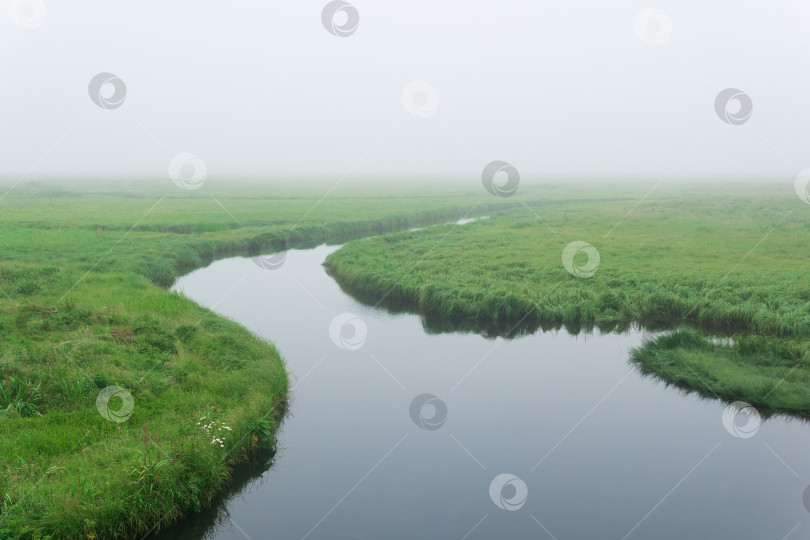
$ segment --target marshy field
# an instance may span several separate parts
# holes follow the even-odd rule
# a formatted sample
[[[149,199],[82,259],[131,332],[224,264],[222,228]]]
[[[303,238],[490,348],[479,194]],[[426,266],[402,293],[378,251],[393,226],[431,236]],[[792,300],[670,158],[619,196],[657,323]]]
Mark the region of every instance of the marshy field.
[[[167,289],[180,274],[227,255],[256,254],[375,234],[455,218],[492,207],[480,195],[452,196],[447,192],[422,196],[403,188],[392,198],[388,189],[358,199],[365,187],[323,203],[309,218],[300,218],[318,200],[314,190],[295,190],[280,198],[277,189],[225,186],[220,194],[197,197],[169,195],[162,188],[137,186],[123,194],[117,185],[103,184],[67,189],[53,185],[32,186],[6,198],[2,230],[2,384],[0,390],[3,506],[0,515],[0,534],[10,538],[89,535],[101,538],[147,531],[207,505],[227,481],[230,467],[275,446],[274,435],[287,407],[289,378],[277,349],[240,326]],[[117,387],[137,399],[137,422],[122,414],[110,422],[95,409],[100,390]]]
[[[507,212],[461,229],[434,227],[427,231],[405,232],[349,244],[329,257],[325,263],[339,283],[385,305],[403,306],[440,321],[457,321],[477,329],[510,333],[565,328],[570,332],[623,330],[634,324],[653,329],[675,328],[677,332],[652,340],[634,351],[633,357],[642,369],[685,387],[775,410],[801,414],[807,410],[810,382],[798,367],[807,360],[810,325],[810,278],[807,274],[807,214],[802,202],[784,190],[742,185],[722,191],[716,187],[684,189],[682,195],[656,198],[637,208],[616,200],[573,200]],[[567,269],[562,261],[567,246],[578,242]],[[731,338],[719,344],[711,336]]]
[[[793,540],[810,537],[810,190],[807,1],[763,2],[523,2],[519,0],[232,2],[188,0],[138,2],[9,0],[0,14],[0,493],[0,540],[11,540],[656,539]]]
[[[249,312],[230,313],[223,302],[242,283],[235,269],[218,276],[220,262],[244,260],[262,280],[300,264],[297,281],[312,299],[338,295],[366,310],[328,334],[341,353],[354,352],[373,336],[373,318],[418,316],[424,337],[477,335],[484,343],[519,342],[533,336],[639,336],[620,361],[641,379],[655,381],[657,390],[677,389],[678,398],[719,403],[746,402],[763,418],[799,418],[801,431],[810,412],[810,369],[807,364],[810,326],[810,281],[807,270],[810,212],[787,186],[745,183],[674,185],[660,189],[641,204],[627,196],[628,186],[528,184],[517,197],[495,198],[475,187],[413,184],[346,186],[305,214],[318,200],[318,190],[211,184],[206,194],[166,193],[155,185],[134,183],[125,191],[101,182],[56,186],[46,183],[27,186],[7,198],[2,219],[0,382],[0,538],[107,538],[145,535],[208,514],[207,529],[217,531],[218,516],[233,497],[232,476],[248,466],[272,488],[280,425],[299,421],[288,414],[292,397],[307,410],[291,383],[309,373],[293,370],[273,343],[313,340],[283,326],[257,329]],[[294,319],[318,308],[307,300],[289,300],[279,291],[263,309]],[[197,301],[172,286],[180,276],[215,272],[196,287]],[[319,274],[331,292],[308,291],[300,280],[316,270]],[[340,407],[333,390],[312,398],[321,407]],[[425,420],[440,419],[448,407],[443,401]],[[305,263],[292,263],[298,253],[317,256]],[[333,245],[319,262],[317,246]],[[262,304],[259,284],[248,288]],[[489,362],[510,362],[497,353]],[[407,349],[408,339],[390,337]]]

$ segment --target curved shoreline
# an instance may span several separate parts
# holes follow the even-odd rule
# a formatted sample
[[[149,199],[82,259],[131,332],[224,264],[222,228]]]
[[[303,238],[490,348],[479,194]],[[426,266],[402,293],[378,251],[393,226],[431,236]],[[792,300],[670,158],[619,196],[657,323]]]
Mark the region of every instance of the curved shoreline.
[[[169,233],[159,253],[149,253],[129,275],[116,268],[127,261],[117,261],[106,271],[88,274],[85,284],[73,291],[78,301],[47,309],[60,314],[89,313],[88,325],[103,322],[105,308],[87,299],[98,287],[86,283],[115,281],[118,287],[116,328],[112,335],[123,359],[138,355],[138,347],[145,347],[163,361],[141,370],[125,364],[91,384],[95,385],[131,379],[120,385],[133,389],[137,403],[132,420],[118,426],[117,436],[106,435],[110,429],[89,402],[92,396],[84,393],[65,413],[54,403],[45,408],[46,418],[63,418],[75,428],[65,435],[65,449],[48,460],[66,471],[56,478],[2,486],[6,499],[0,514],[0,533],[21,538],[50,534],[54,539],[79,536],[126,537],[156,531],[182,519],[185,514],[207,507],[229,484],[233,469],[258,453],[274,450],[275,434],[286,411],[287,375],[283,361],[273,346],[237,324],[167,290],[178,276],[225,257],[266,253],[376,235],[515,207],[519,202],[477,206],[474,213],[460,206],[375,219],[324,223],[287,229],[280,227],[245,227],[222,235]],[[160,424],[168,418],[160,409],[168,409],[173,417],[190,419],[212,400],[219,401],[214,410],[235,435],[226,452],[212,462],[213,452],[205,443],[179,433],[192,428],[178,427],[175,436]],[[233,398],[216,399],[220,390],[201,400],[183,395],[211,385],[193,373],[202,368],[232,374],[244,371],[245,383]],[[123,448],[132,457],[131,474],[112,475],[121,479],[106,487],[102,484],[103,469],[87,468],[85,455],[112,456]],[[81,497],[59,509],[53,497],[76,483],[89,483],[95,498],[110,501],[105,510],[88,513]],[[175,314],[146,325],[140,332],[141,319],[151,317],[149,307],[139,306],[144,289],[156,305],[173,304]],[[0,423],[4,438],[19,439],[32,423],[44,421],[13,416]],[[100,434],[84,440],[77,433],[85,425],[96,426]],[[100,344],[110,340],[109,330],[97,326],[93,336]],[[36,508],[51,508],[44,516],[30,512],[32,502]],[[141,381],[154,378],[162,389]],[[79,333],[82,322],[65,330]],[[128,509],[122,513],[109,513],[115,506]],[[192,387],[181,382],[194,380]],[[255,351],[245,357],[244,350]],[[158,288],[145,282],[146,277]]]
[[[14,286],[12,293],[22,304],[0,318],[6,344],[18,345],[17,356],[30,351],[29,337],[39,335],[44,343],[68,344],[57,352],[95,374],[93,390],[115,383],[134,390],[138,407],[132,421],[115,427],[98,416],[90,395],[45,403],[58,413],[39,418],[10,417],[0,423],[8,455],[27,455],[12,445],[27,436],[34,455],[50,450],[54,455],[31,464],[6,464],[5,478],[0,477],[0,488],[7,497],[0,513],[0,533],[22,538],[51,533],[55,539],[82,536],[126,537],[176,521],[184,514],[205,507],[229,484],[233,466],[274,445],[274,436],[285,409],[288,375],[274,346],[247,331],[244,327],[165,289],[182,273],[233,255],[252,255],[376,235],[464,217],[469,207],[449,206],[444,209],[370,219],[311,224],[300,227],[252,226],[211,233],[142,232],[130,235],[126,251],[85,273],[87,253],[66,248],[62,267],[46,267],[24,256],[10,256],[0,279]],[[515,335],[529,330],[534,323],[518,309],[529,297],[516,290],[504,297],[509,302],[465,314],[465,302],[448,311],[429,309],[448,299],[448,291],[436,286],[411,297],[413,311],[435,314],[428,327],[440,331],[460,329],[499,336],[511,328]],[[217,456],[207,440],[191,440],[200,431],[192,423],[214,405],[240,436],[232,454]],[[65,436],[40,440],[25,430],[57,421],[70,424]],[[211,384],[243,371],[238,395],[223,394]],[[37,372],[39,359],[2,375],[53,375],[48,371]],[[786,361],[775,348],[748,348],[731,354],[765,353],[782,366]],[[548,323],[577,331],[589,327],[576,316]],[[36,242],[75,237],[56,230],[38,230]],[[383,245],[428,233],[420,231],[369,240]],[[484,214],[522,205],[513,202],[473,207]],[[611,331],[628,320],[604,317],[593,325]],[[52,290],[63,290],[71,286],[72,295],[63,302],[45,294]],[[371,286],[376,282],[359,273],[358,279],[377,300],[381,295]],[[657,376],[677,383],[683,373],[658,371]],[[394,288],[393,301],[408,299],[408,287]],[[791,379],[784,384],[774,379],[772,388],[802,387]],[[722,397],[742,395],[735,388],[714,392]],[[342,287],[347,272],[330,268]],[[67,368],[57,363],[55,376],[63,375]],[[188,393],[195,388],[203,391],[196,400]],[[775,409],[781,412],[797,406],[795,402]],[[749,399],[770,393],[770,386]],[[99,500],[109,503],[101,513]],[[270,419],[265,425],[256,425],[261,418]],[[93,231],[80,231],[87,238]]]
[[[527,220],[507,214],[454,234],[440,230],[400,233],[362,243],[351,242],[328,257],[324,266],[342,289],[362,302],[420,315],[427,332],[463,331],[480,333],[487,337],[514,337],[539,330],[565,329],[572,335],[597,329],[603,332],[621,331],[634,325],[646,330],[679,329],[680,343],[663,336],[634,350],[632,361],[646,372],[676,386],[724,400],[742,400],[763,409],[764,414],[787,414],[803,418],[810,416],[810,374],[799,368],[810,349],[807,339],[808,314],[802,315],[800,289],[783,291],[779,297],[774,296],[779,281],[759,286],[756,280],[727,284],[722,294],[701,293],[717,291],[704,277],[699,289],[688,289],[689,274],[678,280],[631,271],[626,274],[613,268],[588,281],[572,278],[551,259],[542,263],[522,255],[521,246],[556,244],[556,239],[528,235],[514,239]],[[700,332],[737,338],[727,347],[699,337]],[[511,258],[514,268],[492,266],[499,253]],[[780,306],[782,311],[769,311],[767,301]],[[441,250],[431,251],[438,240],[443,241]],[[686,351],[703,363],[691,363]],[[446,266],[452,260],[457,272]]]

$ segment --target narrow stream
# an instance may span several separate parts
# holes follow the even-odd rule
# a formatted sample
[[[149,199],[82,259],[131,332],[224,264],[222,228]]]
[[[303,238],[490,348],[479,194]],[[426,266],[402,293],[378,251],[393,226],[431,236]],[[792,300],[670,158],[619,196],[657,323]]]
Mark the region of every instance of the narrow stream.
[[[278,434],[279,450],[269,470],[240,471],[234,486],[218,506],[161,535],[166,538],[265,539],[555,538],[560,540],[591,538],[693,538],[764,539],[806,538],[810,533],[810,518],[802,497],[810,479],[810,428],[802,422],[778,417],[763,422],[751,437],[734,437],[721,421],[725,403],[685,394],[637,373],[628,361],[630,350],[642,341],[641,331],[573,336],[564,331],[537,333],[512,339],[488,339],[472,333],[426,333],[419,315],[391,313],[361,304],[342,291],[321,264],[339,245],[304,250],[292,250],[263,266],[243,256],[221,260],[181,278],[174,287],[199,303],[233,319],[276,344],[286,360],[293,386],[290,414]],[[330,323],[340,316],[347,323],[330,333]]]

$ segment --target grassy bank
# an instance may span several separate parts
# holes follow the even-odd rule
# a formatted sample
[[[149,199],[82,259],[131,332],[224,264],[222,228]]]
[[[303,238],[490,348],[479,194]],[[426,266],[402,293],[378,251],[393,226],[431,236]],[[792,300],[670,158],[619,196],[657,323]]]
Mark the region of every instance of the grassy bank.
[[[4,197],[0,228],[0,538],[124,538],[159,527],[212,503],[227,485],[235,466],[257,456],[271,456],[288,397],[287,373],[276,349],[236,324],[166,289],[178,275],[229,254],[254,254],[374,235],[500,211],[489,219],[462,226],[441,226],[353,242],[329,257],[328,266],[343,284],[372,303],[422,311],[437,330],[461,328],[498,334],[564,326],[575,332],[593,325],[609,330],[625,328],[637,320],[654,326],[688,322],[708,328],[766,336],[775,344],[729,350],[699,339],[651,343],[635,354],[641,365],[676,384],[787,411],[807,411],[803,345],[810,326],[810,285],[806,271],[809,232],[807,206],[776,190],[759,186],[668,189],[626,215],[638,187],[534,186],[507,200],[490,197],[481,188],[438,188],[434,186],[347,186],[321,199],[330,186],[301,187],[208,184],[193,194],[159,185],[28,185]],[[600,250],[601,265],[590,280],[571,276],[560,263],[561,250],[573,240],[587,240]],[[118,424],[98,412],[96,398],[108,386],[118,386],[134,397],[132,416]]]
[[[272,187],[208,185],[194,193],[137,185],[86,184],[79,186],[30,185],[5,196],[0,230],[0,538],[124,538],[165,526],[188,512],[206,507],[227,484],[233,467],[255,455],[273,453],[274,436],[286,408],[288,385],[284,364],[275,348],[236,324],[165,288],[181,273],[228,254],[253,254],[374,234],[492,211],[497,206],[516,202],[486,200],[481,194],[452,196],[440,191],[418,196],[409,188],[379,190],[352,187],[320,201],[325,190],[276,190]],[[133,396],[133,414],[120,423],[106,419],[97,409],[97,395],[108,386],[117,386]],[[113,398],[110,409],[115,412],[124,402]]]
[[[732,401],[744,401],[755,406],[762,414],[788,413],[810,418],[810,344],[807,340],[773,338],[748,335],[737,335],[733,339],[713,340],[693,330],[681,330],[671,334],[662,336],[648,342],[634,350],[633,361],[646,374],[654,375],[684,390],[696,392],[706,397]]]
[[[274,433],[286,408],[287,374],[276,350],[236,324],[203,309],[180,296],[159,289],[140,276],[114,273],[93,276],[67,300],[61,303],[45,296],[23,300],[17,307],[2,310],[2,388],[15,392],[13,399],[0,402],[6,412],[0,424],[2,465],[0,488],[4,495],[0,520],[0,537],[14,538],[41,537],[67,538],[128,536],[174,520],[183,512],[205,507],[228,478],[230,467],[259,450],[272,451]],[[106,420],[96,409],[96,399],[101,389],[113,385],[126,389],[135,399],[131,418],[122,424]],[[38,278],[44,289],[69,287],[73,278],[59,271]],[[212,443],[213,438],[223,439],[223,444]]]
[[[738,185],[727,187],[683,188],[682,192],[648,200],[634,208],[634,203],[621,201],[571,201],[513,211],[461,227],[438,227],[349,243],[327,259],[327,267],[347,291],[392,309],[407,309],[424,314],[427,321],[454,321],[453,325],[492,334],[565,327],[573,333],[596,326],[603,330],[621,329],[635,323],[650,327],[692,326],[719,333],[802,339],[810,335],[810,281],[806,264],[810,251],[810,209],[792,194],[789,186]],[[762,405],[797,412],[810,411],[810,397],[786,397],[789,386],[778,384],[784,374],[773,366],[787,362],[793,367],[807,358],[781,357],[777,350],[737,351],[738,365],[756,365],[758,369],[745,375],[758,378],[763,388],[777,387],[755,399],[756,393],[743,392],[744,384],[722,388],[718,381],[728,381],[718,362],[707,360],[725,354],[721,349],[702,347],[705,369],[716,370],[712,391],[725,397],[745,395]],[[600,264],[589,279],[570,274],[561,261],[565,247],[575,241],[586,241],[599,251]],[[636,354],[639,361],[665,378],[674,374],[663,366],[683,363],[683,356],[672,354],[653,363],[652,349]],[[587,269],[587,256],[578,254],[573,265]],[[685,386],[696,382],[680,378]]]

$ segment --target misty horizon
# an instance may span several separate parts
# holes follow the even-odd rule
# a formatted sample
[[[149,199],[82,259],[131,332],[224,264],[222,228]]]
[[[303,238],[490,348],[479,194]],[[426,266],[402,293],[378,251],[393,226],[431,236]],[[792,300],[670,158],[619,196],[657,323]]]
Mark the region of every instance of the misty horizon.
[[[452,182],[479,178],[484,165],[502,159],[518,169],[523,181],[673,181],[746,179],[789,183],[809,164],[802,158],[810,137],[803,125],[810,112],[803,59],[809,54],[800,23],[810,17],[810,8],[794,1],[777,11],[756,4],[723,1],[711,7],[668,6],[650,16],[647,5],[605,6],[594,0],[585,8],[482,3],[355,4],[360,22],[349,37],[324,32],[321,1],[284,6],[233,5],[225,11],[210,3],[137,4],[112,9],[100,1],[80,12],[52,3],[32,28],[21,28],[12,17],[0,17],[5,80],[1,110],[4,120],[0,177],[5,184],[40,179],[163,179],[174,156],[190,152],[204,162],[210,180],[240,179],[429,179]],[[740,89],[752,102],[754,111],[737,126],[719,119],[714,102],[725,89]],[[105,72],[122,80],[126,92],[108,109],[93,102],[93,84],[102,100],[112,91],[92,81]]]

